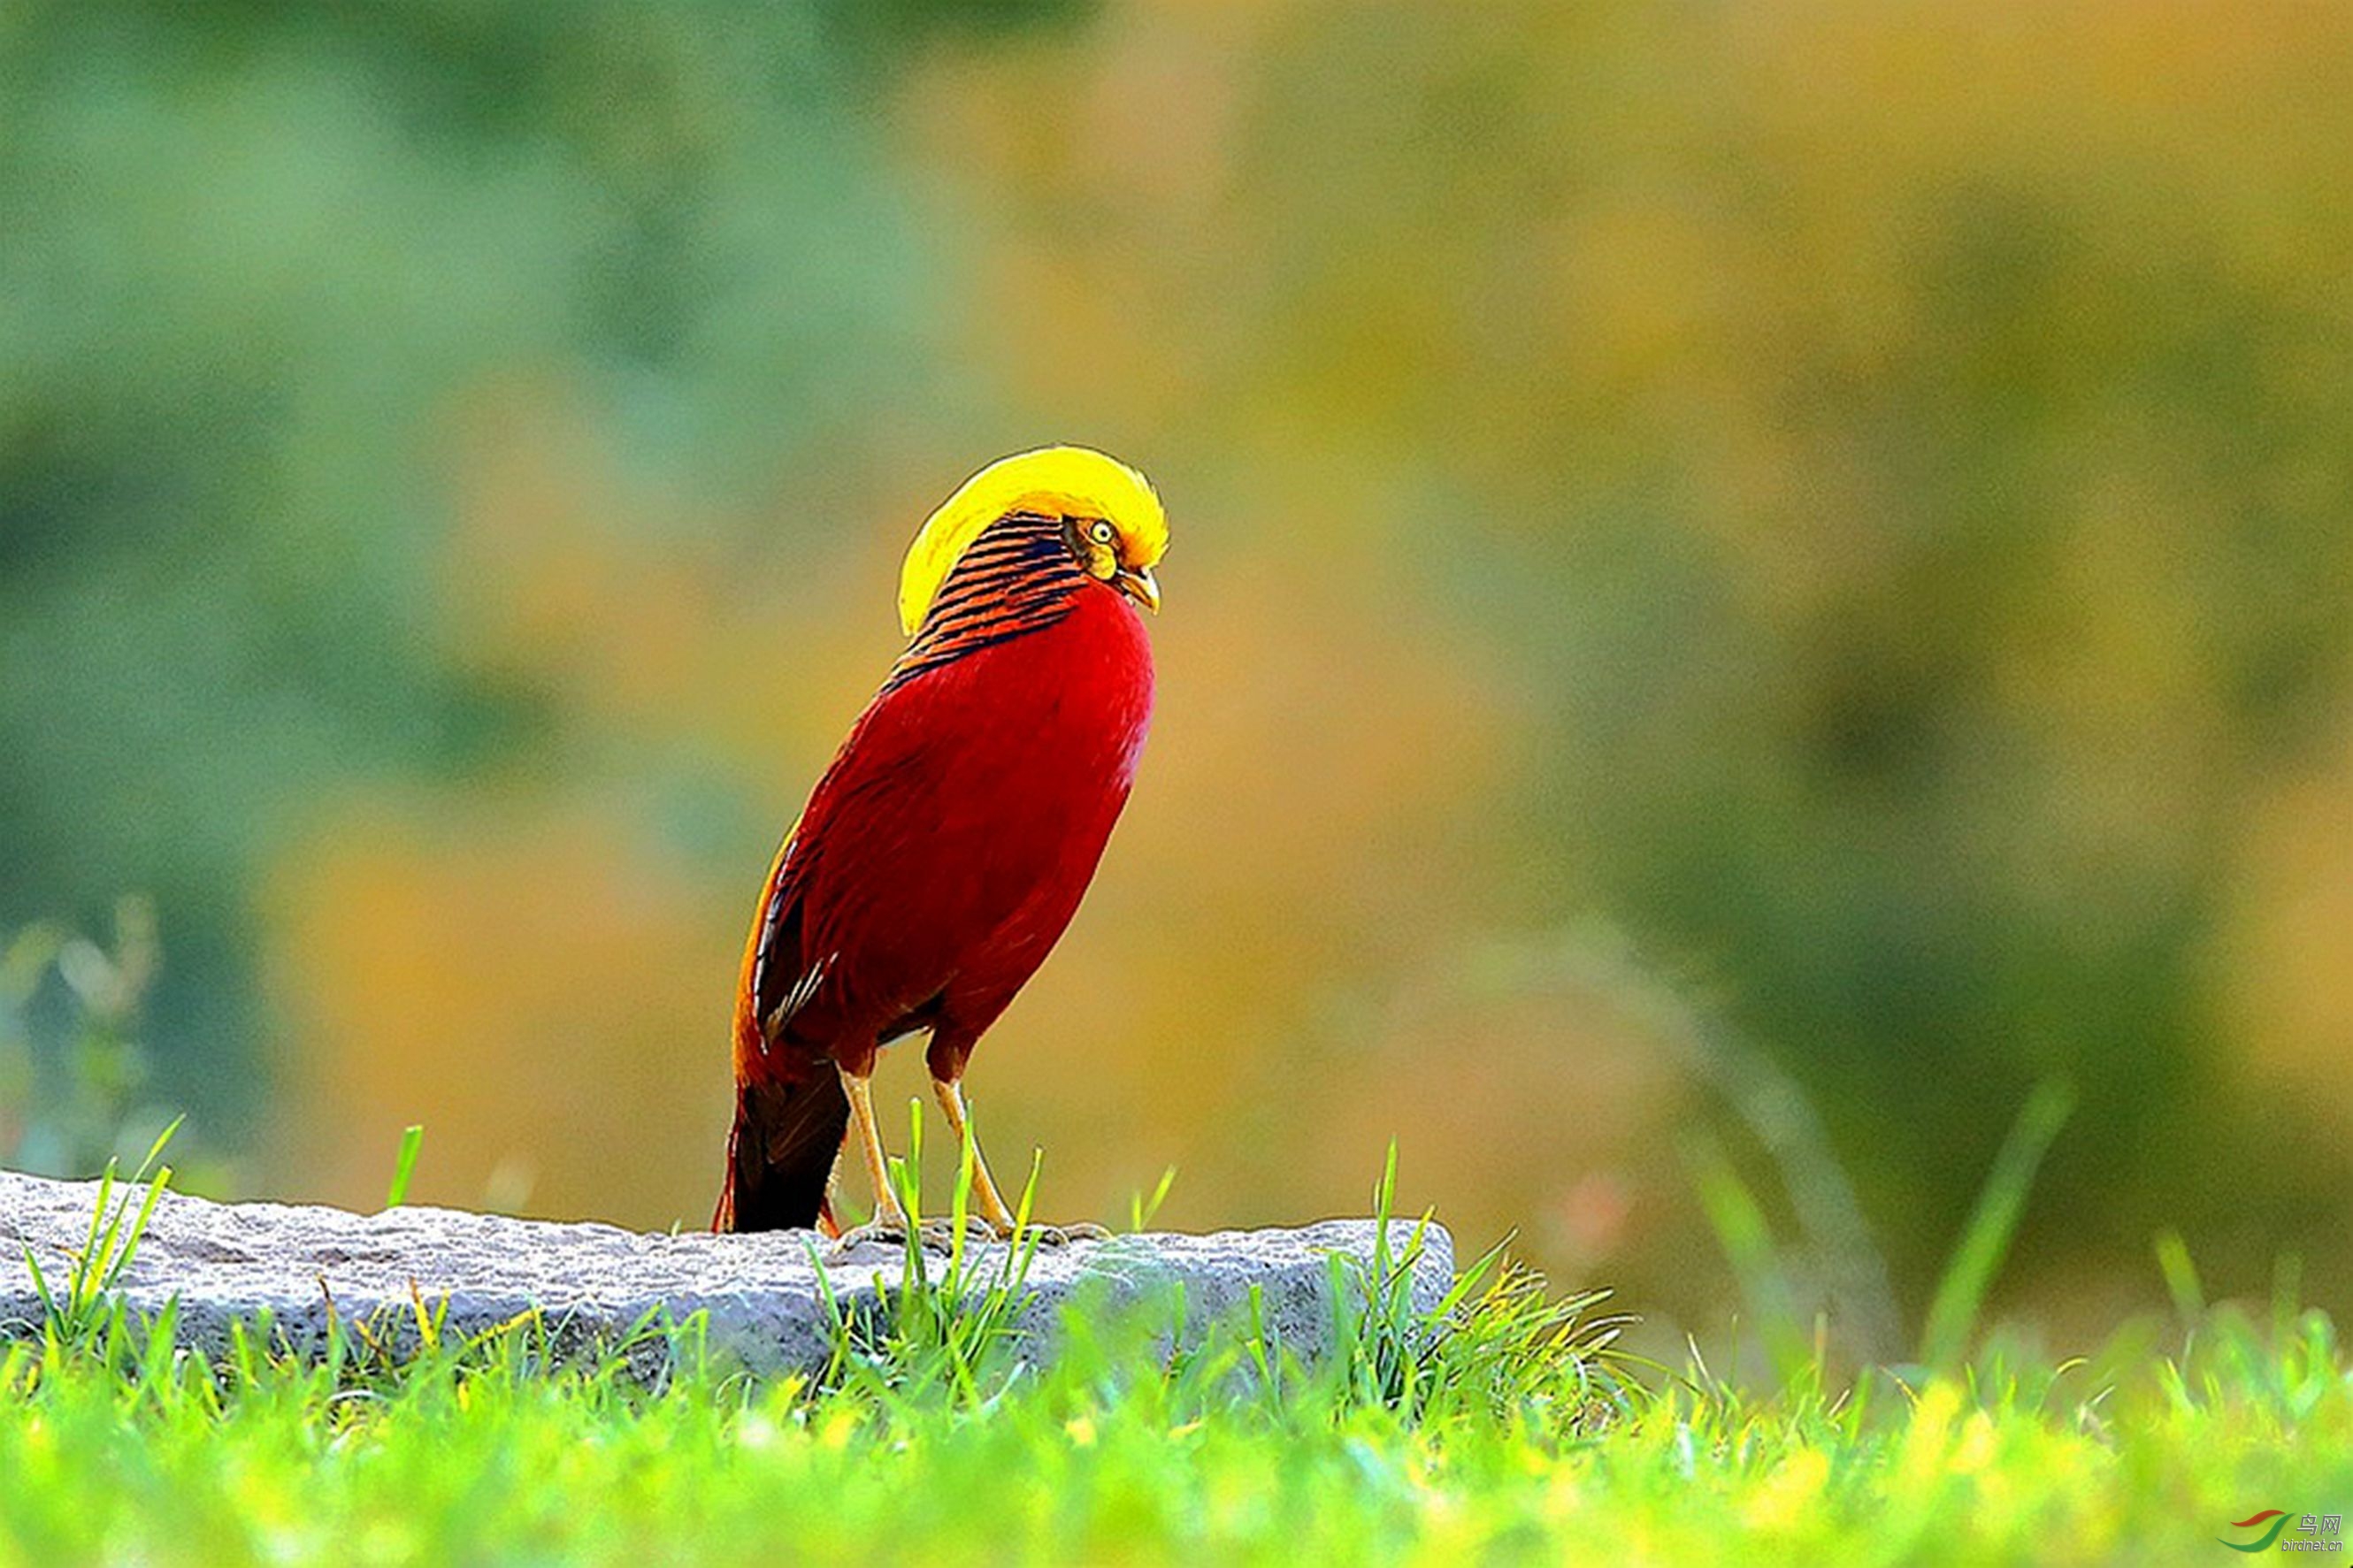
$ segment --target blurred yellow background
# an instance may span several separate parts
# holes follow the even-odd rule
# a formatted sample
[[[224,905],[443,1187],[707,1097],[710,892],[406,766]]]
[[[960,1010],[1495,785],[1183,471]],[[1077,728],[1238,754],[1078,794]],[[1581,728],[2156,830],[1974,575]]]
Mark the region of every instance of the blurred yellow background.
[[[893,655],[896,560],[925,511],[986,458],[1050,439],[1101,445],[1154,476],[1172,513],[1157,720],[1134,800],[1072,932],[975,1060],[976,1110],[1001,1167],[1044,1145],[1046,1208],[1113,1219],[1177,1166],[1164,1224],[1240,1226],[1359,1210],[1394,1136],[1409,1202],[1665,1321],[1720,1323],[1737,1298],[1695,1191],[1718,1146],[1756,1191],[1809,1296],[1883,1339],[1916,1318],[2019,1106],[2046,1079],[2074,1091],[1998,1304],[2069,1324],[2158,1296],[2149,1237],[2178,1226],[2221,1293],[2346,1288],[2353,1007],[2353,17],[2332,5],[1197,5],[683,8],[407,0],[374,10],[31,5],[0,16],[0,918],[101,923],[119,893],[153,895],[165,967],[142,1030],[154,1104],[186,1105],[236,1187],[362,1205],[379,1200],[404,1124],[427,1128],[414,1197],[654,1226],[708,1221],[728,1098],[724,1026],[741,937],[776,839]],[[24,1008],[29,1110],[61,1070],[37,994]],[[922,1087],[906,1051],[884,1064],[891,1100]]]

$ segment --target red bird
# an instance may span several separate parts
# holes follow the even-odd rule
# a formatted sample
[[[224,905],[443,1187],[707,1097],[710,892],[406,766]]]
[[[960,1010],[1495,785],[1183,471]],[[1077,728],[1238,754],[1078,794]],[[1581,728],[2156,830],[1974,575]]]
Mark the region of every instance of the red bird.
[[[830,1182],[847,1140],[854,1140],[875,1187],[875,1232],[903,1236],[908,1218],[892,1189],[869,1089],[879,1048],[914,1031],[928,1031],[927,1067],[952,1134],[966,1136],[961,1079],[976,1045],[1047,956],[1076,910],[1129,793],[1153,706],[1153,664],[1140,609],[1158,610],[1157,565],[1168,540],[1162,503],[1143,476],[1100,452],[1064,446],[1008,457],[973,475],[923,526],[902,566],[899,608],[911,642],[825,772],[774,861],[753,924],[738,989],[733,1040],[737,1101],[714,1229],[745,1231],[819,1225],[838,1235]],[[975,1203],[990,1228],[1008,1236],[1015,1220],[983,1162],[976,1160]]]

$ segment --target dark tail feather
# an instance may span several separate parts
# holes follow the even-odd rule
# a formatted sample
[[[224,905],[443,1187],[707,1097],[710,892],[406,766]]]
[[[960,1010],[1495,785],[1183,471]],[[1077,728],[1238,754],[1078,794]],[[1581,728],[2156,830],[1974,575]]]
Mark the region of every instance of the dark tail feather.
[[[831,1223],[828,1187],[849,1121],[849,1104],[837,1076],[828,1070],[807,1082],[741,1085],[728,1147],[728,1165],[712,1229],[737,1232],[817,1227],[821,1217]]]

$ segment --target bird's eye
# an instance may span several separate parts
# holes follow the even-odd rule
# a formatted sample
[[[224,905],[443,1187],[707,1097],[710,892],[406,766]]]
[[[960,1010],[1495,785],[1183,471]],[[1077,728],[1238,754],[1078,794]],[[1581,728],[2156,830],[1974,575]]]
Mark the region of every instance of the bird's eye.
[[[1097,543],[1106,545],[1113,543],[1115,536],[1114,530],[1108,521],[1098,520],[1090,528],[1090,536]]]

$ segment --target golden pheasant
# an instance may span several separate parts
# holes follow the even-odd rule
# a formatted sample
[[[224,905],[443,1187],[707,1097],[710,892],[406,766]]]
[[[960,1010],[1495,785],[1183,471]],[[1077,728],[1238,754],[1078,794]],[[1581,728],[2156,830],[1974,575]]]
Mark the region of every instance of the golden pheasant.
[[[976,1045],[1043,961],[1074,914],[1129,793],[1152,711],[1153,667],[1141,611],[1160,606],[1155,568],[1168,542],[1163,505],[1142,475],[1096,450],[1059,446],[1005,458],[973,475],[923,524],[902,564],[898,607],[910,642],[826,770],[776,857],[759,900],[741,970],[733,1034],[736,1106],[714,1228],[739,1231],[821,1225],[837,1235],[831,1177],[846,1142],[854,1144],[874,1186],[876,1229],[902,1235],[908,1220],[890,1182],[869,1084],[881,1046],[928,1030],[927,1068],[952,1134],[967,1136],[962,1079]],[[981,1219],[1009,1235],[1015,1219],[983,1161],[976,1159],[974,1196]]]

